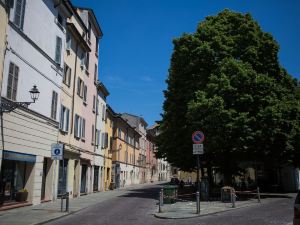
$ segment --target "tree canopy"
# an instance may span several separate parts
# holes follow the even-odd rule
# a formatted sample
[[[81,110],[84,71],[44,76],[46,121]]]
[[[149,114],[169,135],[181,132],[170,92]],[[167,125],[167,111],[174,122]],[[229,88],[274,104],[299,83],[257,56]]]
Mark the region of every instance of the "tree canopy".
[[[195,158],[192,153],[192,146],[191,133],[196,130],[202,130],[206,138],[204,145],[205,152],[203,159],[209,164],[218,168],[225,174],[235,174],[238,170],[238,162],[242,160],[266,160],[271,165],[286,163],[292,163],[299,164],[300,148],[300,93],[299,82],[290,76],[284,68],[280,65],[278,57],[279,45],[269,33],[263,31],[257,22],[248,14],[237,13],[226,9],[215,16],[210,16],[200,23],[195,33],[191,34],[184,34],[173,41],[174,47],[167,82],[167,89],[164,93],[165,97],[163,108],[164,110],[160,124],[160,134],[157,139],[158,145],[158,157],[165,157],[172,164],[184,170],[191,170],[195,168]]]

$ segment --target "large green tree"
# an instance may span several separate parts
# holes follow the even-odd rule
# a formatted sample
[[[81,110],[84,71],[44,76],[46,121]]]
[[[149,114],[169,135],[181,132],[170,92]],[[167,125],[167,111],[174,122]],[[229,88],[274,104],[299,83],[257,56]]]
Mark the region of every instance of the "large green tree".
[[[266,160],[271,166],[289,162],[299,163],[299,158],[300,108],[299,83],[288,74],[285,69],[280,66],[278,58],[279,45],[269,33],[263,32],[259,25],[250,15],[225,10],[215,16],[210,16],[200,23],[195,33],[191,34],[183,34],[180,38],[173,40],[174,46],[167,82],[168,86],[165,92],[164,112],[160,127],[160,134],[158,138],[158,156],[166,157],[168,161],[184,170],[191,170],[195,168],[195,158],[192,154],[192,146],[191,135],[194,130],[202,130],[205,134],[205,154],[203,158],[209,166],[217,167],[228,178],[238,172],[238,162],[242,160]]]

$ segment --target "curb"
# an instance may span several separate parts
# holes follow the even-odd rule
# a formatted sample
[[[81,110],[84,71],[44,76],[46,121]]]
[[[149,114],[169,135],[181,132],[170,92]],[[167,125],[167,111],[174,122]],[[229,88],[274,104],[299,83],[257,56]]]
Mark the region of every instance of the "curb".
[[[249,207],[259,206],[257,205],[245,205],[243,206],[242,206],[234,208],[230,208],[220,211],[214,212],[203,214],[201,214],[201,213],[197,215],[197,214],[185,217],[173,217],[161,215],[158,215],[161,213],[153,213],[154,217],[161,219],[186,219],[200,217],[212,215],[225,212],[235,210],[244,208]],[[262,204],[266,204],[264,203],[260,203],[259,205],[261,205]]]

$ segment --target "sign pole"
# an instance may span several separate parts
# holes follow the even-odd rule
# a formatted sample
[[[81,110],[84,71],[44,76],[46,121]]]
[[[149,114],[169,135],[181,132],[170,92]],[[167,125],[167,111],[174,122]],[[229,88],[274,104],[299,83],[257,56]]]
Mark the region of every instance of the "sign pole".
[[[203,154],[203,144],[202,144],[205,138],[203,132],[199,131],[195,131],[192,135],[192,141],[194,142],[193,147],[193,154],[196,155],[197,159],[197,196],[196,201],[197,199],[197,213],[200,214],[200,188],[201,190],[200,183],[200,154]]]
[[[198,198],[199,196],[198,202],[199,200],[198,205],[198,211],[200,214],[200,156],[198,153],[197,158],[197,183],[198,189],[197,187],[199,195]]]

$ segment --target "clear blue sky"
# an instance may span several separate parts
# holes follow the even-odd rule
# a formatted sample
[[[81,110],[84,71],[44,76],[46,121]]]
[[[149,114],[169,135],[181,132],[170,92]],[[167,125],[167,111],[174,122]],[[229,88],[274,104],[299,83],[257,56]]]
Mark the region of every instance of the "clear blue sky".
[[[171,40],[185,32],[190,33],[194,32],[199,22],[209,15],[214,15],[226,8],[241,12],[250,12],[259,23],[264,31],[271,33],[280,45],[280,62],[292,76],[300,78],[300,0],[294,0],[168,0],[73,0],[74,5],[93,8],[104,34],[100,44],[99,71],[99,78],[106,86],[110,92],[108,102],[117,113],[127,112],[137,115],[142,115],[151,126],[155,120],[159,120],[164,98],[162,92],[166,87],[165,81],[167,77],[169,65],[173,47]]]

